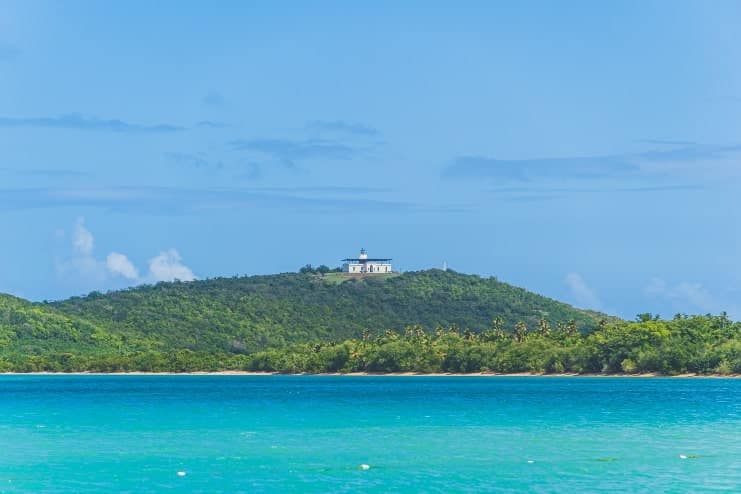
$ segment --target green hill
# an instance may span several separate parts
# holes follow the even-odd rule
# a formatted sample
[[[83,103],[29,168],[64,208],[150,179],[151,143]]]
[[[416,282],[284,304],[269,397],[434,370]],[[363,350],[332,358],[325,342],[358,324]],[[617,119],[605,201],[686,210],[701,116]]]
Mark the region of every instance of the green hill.
[[[215,351],[243,353],[293,343],[321,340],[339,341],[361,335],[364,329],[376,334],[388,329],[400,331],[408,326],[418,324],[430,332],[439,327],[456,326],[479,333],[490,328],[494,317],[502,317],[509,329],[521,320],[534,327],[542,317],[553,324],[574,320],[580,329],[592,329],[603,315],[581,310],[490,278],[432,270],[392,276],[365,277],[338,282],[337,275],[291,274],[214,279],[184,283],[165,283],[103,294],[96,293],[51,304],[51,308],[67,316],[86,320],[117,335],[126,335],[130,341],[159,341],[161,349],[184,348],[196,351]]]
[[[21,352],[50,351],[68,351],[72,349],[84,349],[103,348],[107,347],[107,342],[104,337],[105,332],[95,325],[81,319],[63,314],[50,307],[31,303],[15,297],[0,294],[0,348]]]
[[[433,270],[419,272],[357,278],[337,273],[299,273],[159,284],[41,304],[0,294],[0,371],[182,371],[237,369],[288,372],[574,372],[578,373],[655,372],[670,374],[685,373],[741,373],[741,323],[733,323],[726,314],[699,316],[678,315],[668,322],[646,313],[633,323],[573,307],[490,278]]]
[[[55,355],[58,362],[65,361],[73,368],[77,368],[76,357],[80,355],[97,356],[118,352],[127,338],[125,335],[117,335],[97,325],[76,317],[63,314],[51,307],[32,303],[10,296],[0,294],[0,371],[11,370],[43,370],[44,356]]]

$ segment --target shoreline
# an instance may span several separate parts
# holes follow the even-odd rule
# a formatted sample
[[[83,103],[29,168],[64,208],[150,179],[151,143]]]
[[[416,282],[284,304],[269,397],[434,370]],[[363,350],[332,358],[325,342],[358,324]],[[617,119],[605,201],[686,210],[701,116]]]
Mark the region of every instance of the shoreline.
[[[527,372],[519,373],[416,373],[412,372],[382,373],[357,372],[349,373],[287,373],[240,371],[187,372],[145,372],[141,371],[121,372],[48,372],[8,372],[0,373],[0,376],[251,376],[262,377],[279,376],[358,377],[492,377],[557,378],[570,377],[593,378],[636,378],[640,379],[657,378],[695,379],[699,378],[714,379],[736,379],[741,378],[741,374],[698,374],[690,373],[674,375],[667,375],[655,373],[623,374],[589,374],[567,373],[544,374]]]

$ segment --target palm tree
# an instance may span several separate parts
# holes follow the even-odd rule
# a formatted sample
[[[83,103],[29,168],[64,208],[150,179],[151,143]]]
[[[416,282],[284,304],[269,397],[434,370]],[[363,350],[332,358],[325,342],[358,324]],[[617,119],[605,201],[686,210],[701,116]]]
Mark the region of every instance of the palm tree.
[[[566,326],[566,332],[568,336],[574,336],[578,333],[577,328],[576,322],[573,319],[569,321],[568,322]]]
[[[538,333],[543,336],[549,336],[551,333],[551,328],[550,324],[545,318],[541,318],[538,324]]]
[[[526,323],[522,321],[518,321],[515,326],[513,336],[515,341],[519,343],[523,342],[526,339],[528,330]]]

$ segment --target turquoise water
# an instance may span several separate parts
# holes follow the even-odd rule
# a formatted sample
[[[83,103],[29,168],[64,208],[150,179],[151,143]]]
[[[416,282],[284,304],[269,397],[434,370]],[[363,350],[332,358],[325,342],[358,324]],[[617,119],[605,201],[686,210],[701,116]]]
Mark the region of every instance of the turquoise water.
[[[741,379],[692,379],[469,377],[147,376],[0,376],[0,492],[352,492],[710,492],[741,492]]]

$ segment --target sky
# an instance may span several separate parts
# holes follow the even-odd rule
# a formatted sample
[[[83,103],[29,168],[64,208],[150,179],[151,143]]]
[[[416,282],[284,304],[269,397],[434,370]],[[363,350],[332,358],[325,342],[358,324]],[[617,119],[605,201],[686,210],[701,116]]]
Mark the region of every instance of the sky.
[[[741,320],[741,3],[733,1],[687,1],[347,2],[0,1],[0,291],[39,301],[162,281],[295,271],[305,264],[336,266],[364,246],[372,257],[392,257],[396,268],[406,271],[448,266],[457,271],[494,277],[568,303],[629,318],[639,313],[727,313]]]

